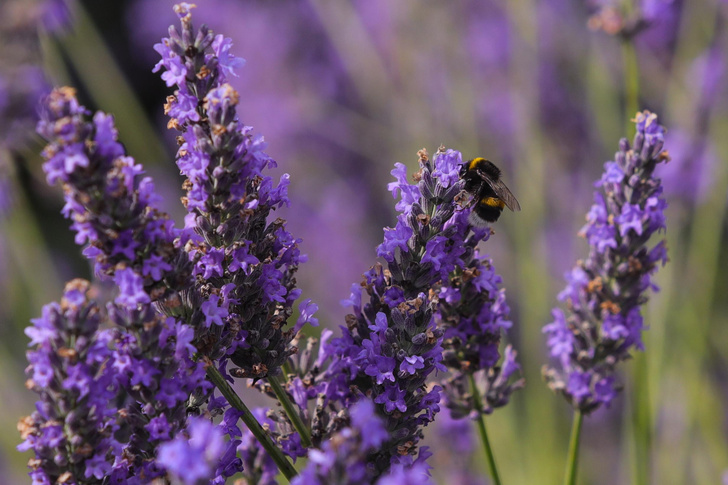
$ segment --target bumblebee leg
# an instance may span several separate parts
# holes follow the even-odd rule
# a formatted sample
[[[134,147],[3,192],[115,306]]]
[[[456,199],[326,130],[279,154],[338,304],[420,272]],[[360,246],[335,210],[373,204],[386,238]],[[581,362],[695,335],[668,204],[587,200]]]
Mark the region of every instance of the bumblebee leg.
[[[458,206],[457,211],[461,211],[469,208],[473,206],[477,202],[477,198],[472,196],[468,191],[463,190],[454,197],[454,201]]]

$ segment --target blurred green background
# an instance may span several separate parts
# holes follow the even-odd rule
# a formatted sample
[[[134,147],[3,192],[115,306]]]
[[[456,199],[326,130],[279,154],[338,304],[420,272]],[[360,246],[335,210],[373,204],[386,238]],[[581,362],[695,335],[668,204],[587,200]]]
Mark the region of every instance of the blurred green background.
[[[577,234],[591,203],[593,184],[627,132],[636,107],[656,112],[667,129],[666,146],[673,159],[661,172],[669,205],[667,238],[670,262],[656,277],[661,288],[646,306],[645,352],[621,368],[625,391],[611,408],[587,417],[583,430],[580,483],[715,484],[728,468],[728,256],[726,216],[728,177],[727,3],[716,0],[653,0],[615,5],[564,0],[356,0],[198,0],[194,19],[233,39],[233,53],[248,60],[234,84],[241,94],[239,116],[265,136],[280,173],[291,173],[291,207],[283,214],[310,260],[300,271],[299,287],[320,306],[320,322],[334,329],[347,313],[338,303],[374,262],[383,227],[395,224],[394,202],[386,187],[395,161],[416,167],[418,149],[425,147],[433,154],[440,144],[462,151],[464,159],[485,155],[503,168],[505,181],[522,204],[522,213],[505,213],[485,249],[504,279],[514,324],[508,339],[518,351],[528,385],[487,420],[501,475],[505,484],[561,483],[571,418],[569,406],[542,384],[539,369],[548,360],[541,331],[564,283],[562,276],[588,249]],[[61,214],[62,194],[45,183],[39,155],[43,142],[32,134],[34,107],[42,82],[74,85],[87,106],[113,113],[126,149],[143,165],[165,197],[164,207],[182,225],[181,178],[174,164],[174,135],[166,130],[162,107],[169,90],[152,70],[158,56],[152,47],[177,22],[169,0],[113,1],[3,0],[0,8],[0,360],[5,411],[0,414],[0,467],[4,484],[28,483],[24,465],[30,456],[17,453],[16,420],[32,411],[34,396],[24,389],[25,327],[44,304],[60,297],[65,279],[93,276]],[[474,453],[455,456],[436,426],[426,431],[434,455],[431,461],[439,483],[485,483],[485,464],[476,441]],[[630,39],[609,33],[640,18],[648,23]],[[458,475],[464,468],[473,474],[471,482]]]

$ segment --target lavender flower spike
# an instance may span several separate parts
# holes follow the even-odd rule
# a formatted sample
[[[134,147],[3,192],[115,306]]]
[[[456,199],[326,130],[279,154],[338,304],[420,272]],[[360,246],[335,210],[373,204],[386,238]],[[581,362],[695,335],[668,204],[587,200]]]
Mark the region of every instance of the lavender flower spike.
[[[565,311],[558,308],[553,310],[554,321],[544,327],[551,355],[556,360],[555,364],[544,368],[544,375],[549,387],[560,393],[580,412],[589,413],[603,405],[609,405],[616,395],[618,388],[614,374],[617,363],[628,358],[632,349],[643,350],[641,335],[644,326],[639,307],[647,301],[646,290],[658,290],[650,278],[660,263],[664,265],[667,260],[665,240],[653,245],[648,244],[653,234],[666,228],[661,181],[653,176],[657,164],[670,160],[667,152],[663,150],[665,129],[659,124],[655,114],[645,111],[635,117],[637,132],[632,144],[622,138],[614,160],[606,163],[604,175],[596,183],[595,202],[587,216],[587,222],[580,234],[586,237],[590,247],[587,260],[578,262],[572,271],[566,274],[567,286],[558,296],[566,305]]]
[[[187,193],[183,200],[188,212],[184,236],[198,282],[199,295],[203,302],[193,320],[200,318],[211,331],[201,351],[213,359],[230,360],[239,367],[230,373],[237,377],[263,378],[278,375],[280,367],[295,350],[290,345],[294,330],[283,328],[301,291],[297,289],[294,276],[299,264],[306,260],[297,247],[300,242],[288,232],[282,219],[268,220],[272,210],[288,204],[287,191],[289,178],[286,173],[276,184],[265,171],[276,163],[263,151],[266,143],[239,120],[236,109],[240,95],[225,81],[244,61],[229,54],[231,40],[215,34],[204,25],[197,30],[192,27],[191,5],[184,3],[174,6],[181,21],[181,30],[170,28],[168,37],[154,47],[163,57],[154,70],[165,69],[162,77],[170,87],[176,85],[177,89],[168,99],[165,111],[170,117],[169,127],[181,131],[177,163],[187,180],[183,183]],[[308,322],[313,323],[312,305],[299,305]]]
[[[35,412],[19,422],[19,429],[24,440],[17,448],[21,451],[33,450],[36,456],[28,462],[33,483],[70,483],[85,484],[98,483],[111,472],[114,459],[112,451],[121,449],[114,438],[116,411],[107,405],[115,396],[113,382],[115,370],[107,363],[113,354],[108,344],[113,340],[112,330],[100,330],[99,308],[86,297],[90,284],[82,280],[73,280],[67,284],[60,304],[52,303],[44,307],[42,317],[34,320],[26,332],[35,348],[28,352],[29,365],[27,387],[40,395]]]
[[[142,177],[143,169],[131,158],[126,156],[123,146],[119,143],[112,116],[97,111],[92,121],[87,121],[88,111],[78,103],[73,88],[65,87],[53,90],[43,102],[41,116],[36,130],[50,142],[43,152],[46,162],[43,166],[49,183],[62,182],[66,204],[62,213],[72,221],[77,244],[87,244],[83,254],[95,261],[96,273],[113,277],[121,291],[118,302],[130,306],[161,300],[170,311],[181,304],[176,294],[190,285],[192,268],[185,253],[175,245],[176,234],[170,218],[155,207],[158,198],[151,177]]]
[[[154,311],[150,305],[144,305],[137,309],[131,309],[125,306],[109,304],[107,308],[109,319],[117,329],[113,361],[108,364],[114,368],[114,380],[127,395],[119,414],[124,417],[118,424],[118,434],[127,437],[123,457],[116,466],[115,473],[119,476],[138,476],[143,473],[147,477],[164,476],[166,463],[158,463],[158,449],[189,426],[188,413],[194,412],[190,405],[190,397],[206,396],[213,385],[205,379],[205,362],[192,360],[196,349],[192,344],[194,333],[192,328],[170,317],[166,317]]]
[[[409,184],[404,165],[398,163],[392,173],[398,180],[389,186],[394,196],[400,198],[396,208],[401,211],[395,228],[386,230],[383,243],[378,247],[378,255],[386,261],[387,269],[378,264],[368,271],[362,284],[352,286],[350,298],[343,303],[353,306],[353,314],[349,315],[341,338],[335,339],[323,349],[334,358],[324,375],[327,399],[340,402],[345,406],[365,395],[372,398],[380,415],[386,417],[386,428],[393,435],[369,458],[380,474],[386,473],[391,465],[412,465],[418,455],[417,445],[422,436],[422,427],[431,422],[439,410],[440,386],[426,388],[425,381],[437,370],[444,371],[442,342],[444,330],[436,326],[434,314],[437,309],[434,291],[458,268],[463,269],[474,245],[485,237],[485,231],[470,232],[467,212],[459,209],[456,198],[464,186],[458,176],[460,152],[441,148],[431,162],[425,150],[419,152],[420,169],[414,176],[416,184]],[[368,296],[368,302],[362,301],[364,291]]]

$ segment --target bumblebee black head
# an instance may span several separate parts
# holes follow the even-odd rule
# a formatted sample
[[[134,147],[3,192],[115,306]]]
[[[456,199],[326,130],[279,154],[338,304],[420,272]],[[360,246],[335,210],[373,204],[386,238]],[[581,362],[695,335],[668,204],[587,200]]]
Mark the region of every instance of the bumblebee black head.
[[[464,178],[468,170],[469,162],[464,162],[466,163],[461,164],[459,170],[459,176],[460,178]]]

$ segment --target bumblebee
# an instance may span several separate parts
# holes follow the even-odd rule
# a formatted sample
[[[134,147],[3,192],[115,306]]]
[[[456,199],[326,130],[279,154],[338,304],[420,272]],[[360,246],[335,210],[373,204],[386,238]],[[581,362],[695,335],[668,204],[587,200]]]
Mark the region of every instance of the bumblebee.
[[[459,175],[465,182],[464,191],[471,195],[472,199],[465,208],[475,206],[468,218],[471,225],[478,227],[484,227],[498,220],[505,206],[512,211],[521,211],[520,205],[506,185],[502,182],[500,169],[490,161],[479,157],[463,163],[460,168]]]

